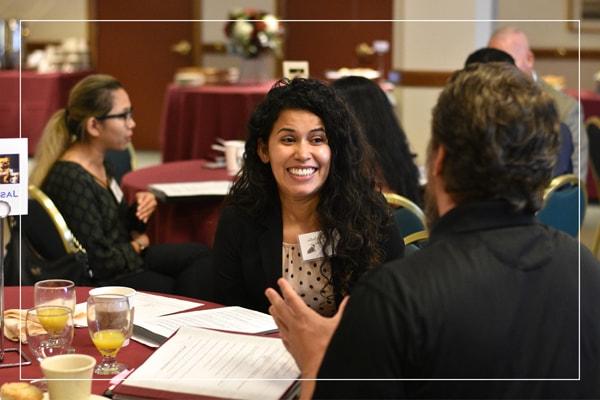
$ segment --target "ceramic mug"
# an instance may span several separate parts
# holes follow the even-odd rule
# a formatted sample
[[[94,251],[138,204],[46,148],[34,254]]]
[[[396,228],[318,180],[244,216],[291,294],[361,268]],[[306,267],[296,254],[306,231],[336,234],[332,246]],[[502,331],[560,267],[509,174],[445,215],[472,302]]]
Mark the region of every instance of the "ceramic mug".
[[[48,391],[50,400],[89,400],[91,396],[91,388],[93,371],[96,361],[94,357],[83,354],[67,354],[49,357],[44,359],[40,362],[40,366],[47,381]]]

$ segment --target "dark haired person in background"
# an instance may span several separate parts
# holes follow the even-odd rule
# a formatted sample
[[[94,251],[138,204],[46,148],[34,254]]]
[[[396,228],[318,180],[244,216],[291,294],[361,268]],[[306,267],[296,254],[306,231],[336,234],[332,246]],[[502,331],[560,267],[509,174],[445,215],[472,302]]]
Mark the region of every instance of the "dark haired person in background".
[[[386,261],[402,256],[404,248],[402,240],[383,197],[376,189],[369,161],[370,154],[345,105],[332,88],[317,80],[298,79],[277,82],[249,120],[243,167],[226,200],[226,208],[222,211],[213,248],[215,257],[216,287],[221,302],[228,305],[237,305],[265,312],[269,309],[264,290],[275,285],[278,278],[284,277],[312,310],[314,315],[332,316],[360,277],[367,271]]]
[[[419,171],[414,162],[414,156],[410,151],[409,144],[405,134],[397,119],[389,99],[380,87],[372,81],[363,77],[351,76],[336,80],[332,85],[338,95],[343,98],[374,152],[374,161],[378,187],[384,192],[392,192],[405,197],[422,206],[422,195],[419,183]]]
[[[600,398],[600,302],[596,301],[600,288],[600,265],[586,248],[568,235],[538,223],[534,214],[542,203],[542,192],[550,180],[558,146],[558,118],[552,99],[518,69],[506,63],[476,64],[452,74],[433,111],[432,136],[428,151],[428,181],[425,200],[431,233],[428,246],[404,259],[388,263],[357,283],[337,328],[328,325],[317,333],[302,329],[306,311],[285,281],[279,281],[283,299],[272,288],[265,292],[272,304],[270,311],[279,326],[282,339],[295,358],[305,378],[343,378],[347,381],[318,380],[314,398]],[[303,381],[302,398],[310,398],[316,381]],[[318,347],[309,339],[334,336]]]

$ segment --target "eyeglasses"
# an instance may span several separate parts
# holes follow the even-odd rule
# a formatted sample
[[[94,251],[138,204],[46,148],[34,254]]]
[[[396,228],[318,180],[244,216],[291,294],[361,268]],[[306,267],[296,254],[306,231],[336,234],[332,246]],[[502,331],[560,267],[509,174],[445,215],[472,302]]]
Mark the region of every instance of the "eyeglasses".
[[[122,119],[125,121],[128,121],[133,119],[133,109],[117,114],[110,114],[98,117],[96,117],[96,119],[102,121],[107,119],[111,119],[115,118]]]

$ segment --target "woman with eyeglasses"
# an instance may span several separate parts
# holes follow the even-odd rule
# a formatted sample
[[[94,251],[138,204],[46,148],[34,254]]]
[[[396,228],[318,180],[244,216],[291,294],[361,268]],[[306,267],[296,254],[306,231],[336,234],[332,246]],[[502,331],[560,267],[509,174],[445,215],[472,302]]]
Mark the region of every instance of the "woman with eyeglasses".
[[[86,77],[73,87],[70,93],[67,107],[56,112],[47,124],[37,149],[35,158],[36,164],[29,181],[40,188],[52,199],[76,237],[87,251],[90,266],[94,275],[91,284],[103,285],[107,284],[128,286],[139,289],[207,298],[211,295],[202,289],[211,286],[208,253],[207,248],[199,244],[172,244],[150,245],[149,237],[144,233],[145,225],[157,206],[156,198],[149,192],[138,192],[132,205],[127,204],[104,156],[108,150],[124,150],[130,142],[136,124],[133,118],[131,101],[121,83],[111,76],[98,74]]]

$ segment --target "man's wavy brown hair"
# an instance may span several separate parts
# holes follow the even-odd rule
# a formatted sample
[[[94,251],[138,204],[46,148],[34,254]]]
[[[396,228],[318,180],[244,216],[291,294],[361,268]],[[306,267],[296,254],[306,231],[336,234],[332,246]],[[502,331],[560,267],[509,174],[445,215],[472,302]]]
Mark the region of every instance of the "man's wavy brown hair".
[[[509,202],[515,211],[533,212],[541,208],[543,190],[549,183],[559,147],[559,121],[553,100],[541,91],[539,86],[515,67],[506,63],[472,64],[454,73],[440,96],[433,111],[432,132],[432,149],[442,145],[446,152],[442,174],[446,190],[457,203],[480,200],[503,199]]]

